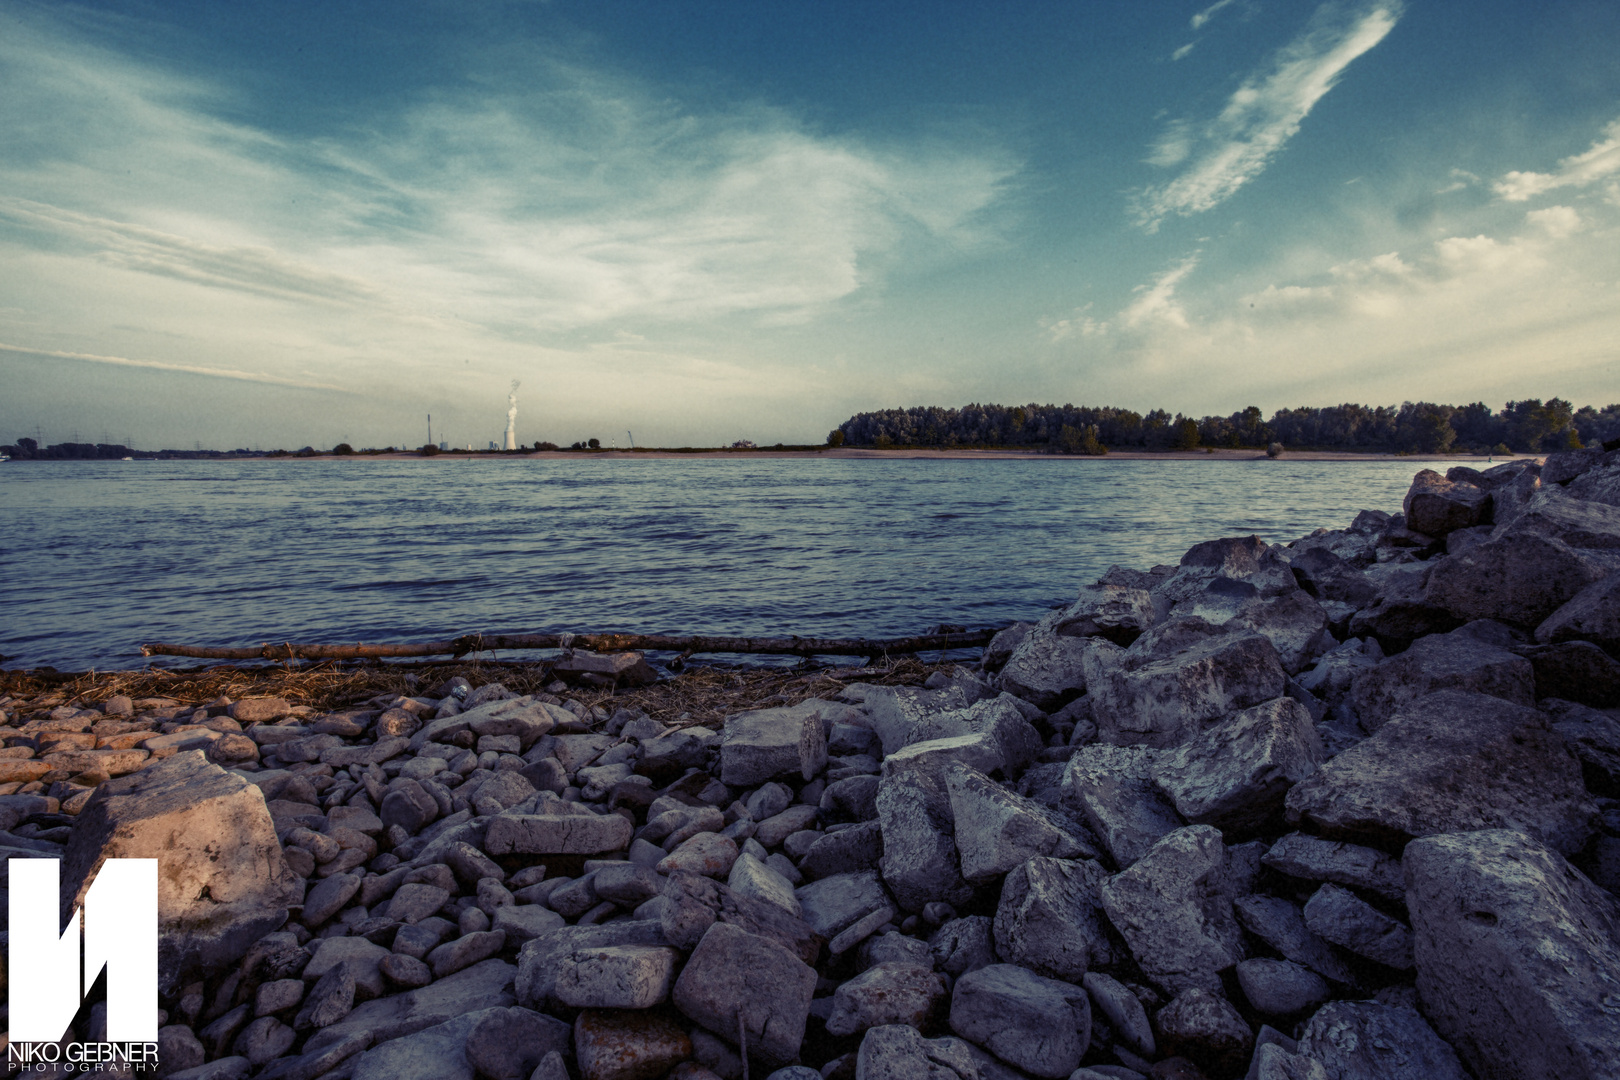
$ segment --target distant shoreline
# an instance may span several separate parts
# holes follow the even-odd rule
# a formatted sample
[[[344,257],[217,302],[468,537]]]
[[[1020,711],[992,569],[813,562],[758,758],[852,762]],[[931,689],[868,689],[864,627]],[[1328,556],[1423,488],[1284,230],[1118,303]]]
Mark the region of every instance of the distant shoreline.
[[[1252,448],[1179,451],[1112,450],[1104,456],[1065,455],[1025,450],[1003,450],[839,447],[808,451],[721,448],[691,451],[606,449],[587,451],[541,451],[525,453],[447,452],[432,456],[437,459],[467,460],[514,459],[578,460],[583,458],[608,459],[745,459],[939,460],[1150,461],[1268,461],[1266,452]],[[1286,450],[1279,461],[1421,461],[1484,462],[1492,459],[1492,455],[1464,454],[1398,455],[1393,453]],[[387,459],[423,458],[417,451],[352,456]],[[1519,455],[1501,460],[1539,460],[1539,456]],[[349,456],[325,454],[316,456],[325,459]]]
[[[204,454],[196,456],[134,457],[134,461],[223,461],[441,460],[446,461],[636,459],[728,460],[745,459],[928,460],[957,461],[979,460],[1108,461],[1143,461],[1266,462],[1266,452],[1252,448],[1181,451],[1109,450],[1109,454],[1096,456],[1055,454],[1031,450],[837,447],[811,450],[735,449],[722,447],[688,450],[636,450],[618,449],[493,452],[489,451],[448,451],[428,456],[414,450],[373,453]],[[1278,460],[1323,462],[1426,461],[1465,463],[1524,460],[1539,461],[1544,455],[1496,455],[1467,453],[1405,454],[1356,451],[1286,450]],[[109,461],[117,459],[46,459],[54,461]],[[24,464],[15,460],[6,464]]]

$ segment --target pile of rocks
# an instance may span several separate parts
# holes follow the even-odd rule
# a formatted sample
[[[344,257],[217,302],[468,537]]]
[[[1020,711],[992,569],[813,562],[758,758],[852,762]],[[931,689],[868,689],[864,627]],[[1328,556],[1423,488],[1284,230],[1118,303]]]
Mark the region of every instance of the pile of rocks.
[[[63,857],[66,909],[108,856],[161,858],[163,1074],[179,1078],[734,1080],[1230,1077],[1306,1079],[1620,1076],[1620,455],[1580,452],[1492,469],[1419,473],[1403,508],[1275,547],[1252,537],[1197,544],[1176,566],[1111,570],[1064,608],[998,635],[978,668],[936,672],[923,687],[849,686],[840,696],[730,716],[720,731],[465,684],[322,716],[262,698],[200,708],[113,699],[100,712],[13,702],[0,759],[3,855]],[[69,1037],[94,1038],[105,1012],[90,1008]]]

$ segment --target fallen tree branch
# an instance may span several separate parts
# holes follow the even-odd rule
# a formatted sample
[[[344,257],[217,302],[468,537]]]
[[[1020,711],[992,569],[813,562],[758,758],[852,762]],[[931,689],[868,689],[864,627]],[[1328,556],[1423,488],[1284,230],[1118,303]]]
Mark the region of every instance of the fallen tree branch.
[[[141,645],[142,656],[165,655],[224,660],[359,659],[426,656],[448,654],[459,656],[481,651],[580,648],[596,652],[611,652],[656,650],[692,653],[741,653],[745,654],[878,656],[914,653],[926,650],[968,648],[986,645],[995,633],[994,629],[962,633],[936,634],[887,639],[779,638],[650,635],[617,633],[571,634],[464,635],[450,640],[406,644],[298,645],[289,643],[251,647],[214,647],[151,643]]]

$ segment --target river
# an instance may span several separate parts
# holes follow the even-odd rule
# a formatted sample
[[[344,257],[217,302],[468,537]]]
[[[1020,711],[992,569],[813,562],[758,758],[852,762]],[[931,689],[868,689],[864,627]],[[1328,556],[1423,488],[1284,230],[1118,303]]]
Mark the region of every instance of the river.
[[[11,462],[0,466],[0,651],[7,667],[109,670],[142,666],[141,642],[236,645],[276,642],[413,641],[477,632],[621,632],[898,637],[948,622],[978,629],[1036,617],[1115,563],[1142,568],[1172,561],[1201,539],[1253,534],[1284,543],[1319,527],[1342,528],[1364,507],[1395,511],[1421,461],[1226,461],[1077,459],[995,460],[847,460],[743,457],[384,459],[72,462]]]

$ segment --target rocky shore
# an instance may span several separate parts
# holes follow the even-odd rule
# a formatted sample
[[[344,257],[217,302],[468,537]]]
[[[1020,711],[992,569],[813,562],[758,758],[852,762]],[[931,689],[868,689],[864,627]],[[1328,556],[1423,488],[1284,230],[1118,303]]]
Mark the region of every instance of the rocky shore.
[[[1112,569],[1061,610],[999,634],[977,667],[934,672],[921,687],[850,685],[834,696],[729,715],[717,729],[577,701],[563,683],[525,695],[462,680],[329,713],[262,696],[198,703],[116,696],[89,710],[49,696],[0,700],[0,858],[61,858],[65,916],[107,857],[160,859],[161,1075],[187,1080],[657,1080],[979,1080],[1604,1078],[1620,1074],[1620,452],[1579,451],[1489,469],[1418,473],[1400,514],[1371,511],[1283,546],[1235,537],[1195,545],[1176,566]],[[103,1038],[106,1007],[89,1005],[65,1039]]]

